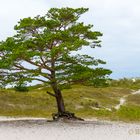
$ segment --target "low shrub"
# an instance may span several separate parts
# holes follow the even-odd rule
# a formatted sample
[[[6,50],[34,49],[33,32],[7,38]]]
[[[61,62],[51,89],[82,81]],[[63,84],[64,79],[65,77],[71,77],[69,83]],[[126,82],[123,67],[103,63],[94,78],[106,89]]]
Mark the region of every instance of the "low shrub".
[[[27,87],[24,85],[19,85],[14,87],[15,91],[24,92],[28,92],[29,91],[28,87]]]

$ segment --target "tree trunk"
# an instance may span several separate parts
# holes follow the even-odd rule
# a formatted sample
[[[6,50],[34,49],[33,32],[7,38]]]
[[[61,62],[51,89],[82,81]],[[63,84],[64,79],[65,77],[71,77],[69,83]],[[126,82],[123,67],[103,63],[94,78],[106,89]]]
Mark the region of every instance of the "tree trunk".
[[[65,107],[63,97],[61,92],[58,88],[55,92],[57,105],[58,111],[58,113],[64,113],[65,111]]]
[[[74,113],[69,112],[65,110],[65,107],[63,97],[61,92],[58,88],[56,84],[53,84],[52,87],[54,91],[55,95],[53,95],[56,99],[58,112],[56,113],[54,113],[52,114],[53,120],[57,121],[61,119],[68,119],[75,120],[79,120],[83,121],[83,119],[79,118],[74,115]]]

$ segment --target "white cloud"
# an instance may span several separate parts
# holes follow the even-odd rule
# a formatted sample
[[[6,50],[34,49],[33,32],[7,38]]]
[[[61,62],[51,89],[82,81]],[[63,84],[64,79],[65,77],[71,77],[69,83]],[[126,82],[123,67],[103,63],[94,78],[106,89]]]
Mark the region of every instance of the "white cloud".
[[[21,0],[23,1],[15,0],[10,1],[8,0],[0,0],[0,18],[1,22],[0,29],[0,39],[3,39],[7,37],[12,35],[14,31],[13,30],[14,25],[16,25],[18,21],[22,18],[31,16],[35,16],[39,14],[45,14],[49,8],[49,7],[45,2],[44,4],[44,0]]]

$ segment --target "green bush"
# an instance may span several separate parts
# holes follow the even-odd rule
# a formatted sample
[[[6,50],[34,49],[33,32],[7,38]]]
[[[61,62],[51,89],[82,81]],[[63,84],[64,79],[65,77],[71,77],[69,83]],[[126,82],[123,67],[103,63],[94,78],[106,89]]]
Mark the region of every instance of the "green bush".
[[[14,87],[15,91],[24,92],[28,92],[29,91],[28,87],[27,87],[23,84],[19,85],[18,85]]]

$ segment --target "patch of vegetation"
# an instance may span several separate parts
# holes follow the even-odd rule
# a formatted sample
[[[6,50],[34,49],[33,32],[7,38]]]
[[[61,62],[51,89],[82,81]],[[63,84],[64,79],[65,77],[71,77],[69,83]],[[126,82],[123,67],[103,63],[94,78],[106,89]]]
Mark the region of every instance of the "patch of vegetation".
[[[18,85],[20,86],[16,86],[13,88],[17,91],[22,92],[28,92],[29,90],[26,86]]]
[[[110,86],[113,87],[120,87],[132,89],[136,90],[140,89],[140,78],[133,78],[135,79],[131,78],[133,79],[129,78],[131,79],[125,78],[117,80],[113,80],[110,82]]]
[[[3,116],[25,116],[42,117],[46,117],[51,116],[52,111],[53,112],[56,112],[56,106],[54,102],[53,98],[51,98],[43,91],[38,92],[38,91],[23,92],[19,92],[12,90],[1,90],[0,93],[0,115]]]
[[[117,87],[95,88],[92,86],[73,85],[71,89],[67,89],[63,90],[63,94],[65,102],[66,108],[66,110],[68,110],[75,113],[77,116],[85,118],[91,118],[95,117],[101,119],[132,121],[138,121],[140,107],[138,107],[138,99],[136,99],[138,95],[136,95],[132,98],[130,92],[131,94],[131,90],[129,89]],[[57,112],[56,108],[56,104],[54,98],[53,98],[46,93],[46,90],[52,91],[49,88],[45,87],[40,87],[40,85],[37,85],[39,86],[29,88],[29,92],[18,92],[14,90],[10,89],[5,90],[7,89],[0,90],[0,115],[3,116],[17,116],[44,117],[51,117],[52,112]],[[127,102],[126,106],[122,106],[118,111],[114,109],[114,105],[115,107],[119,103],[119,99],[125,95],[130,95]],[[129,104],[127,103],[131,103],[131,105]],[[108,110],[108,109],[108,108],[112,110]],[[135,107],[134,105],[135,102]]]
[[[128,106],[123,106],[117,111],[116,116],[120,119],[118,120],[129,121],[140,121],[140,107],[135,105],[136,106],[132,105],[126,105]]]
[[[137,94],[133,95],[133,94],[127,97],[127,104],[135,105],[140,107],[140,94]]]

